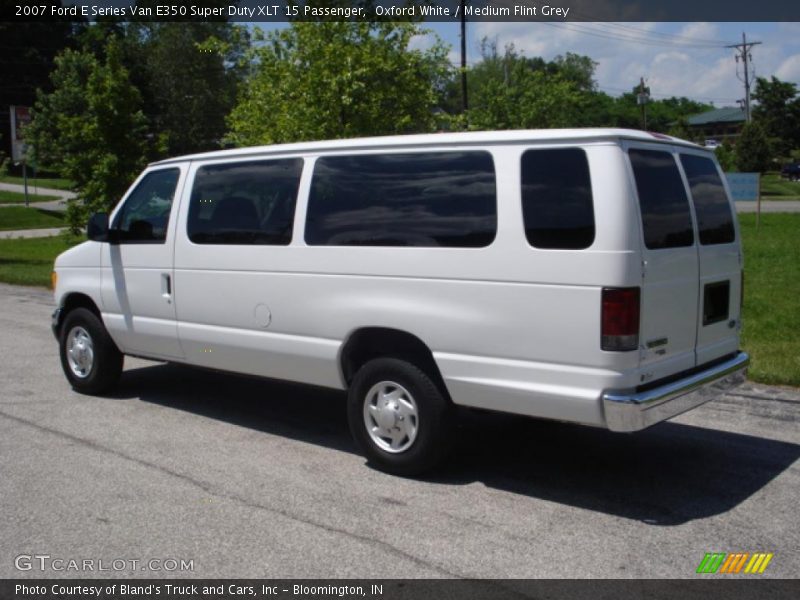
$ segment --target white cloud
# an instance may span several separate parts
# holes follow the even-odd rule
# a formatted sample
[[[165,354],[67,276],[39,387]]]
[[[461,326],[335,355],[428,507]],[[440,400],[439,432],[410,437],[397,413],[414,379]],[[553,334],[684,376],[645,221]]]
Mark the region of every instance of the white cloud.
[[[499,49],[510,43],[527,56],[541,56],[550,61],[557,55],[572,52],[589,56],[598,63],[596,76],[600,89],[614,95],[630,90],[643,75],[648,82],[655,97],[682,96],[714,103],[718,106],[733,105],[744,95],[743,85],[737,75],[742,76],[742,65],[735,62],[735,50],[723,46],[740,42],[742,27],[757,33],[747,33],[748,40],[764,42],[752,48],[753,61],[751,65],[757,76],[767,77],[773,74],[782,79],[797,82],[800,78],[800,56],[795,48],[800,47],[800,23],[725,24],[700,22],[683,24],[626,22],[622,23],[571,23],[557,24],[506,22],[478,22],[470,25],[470,63],[477,61],[479,40],[485,36],[497,41]]]
[[[800,81],[800,54],[795,54],[785,59],[775,71],[775,76],[782,80],[794,82]]]

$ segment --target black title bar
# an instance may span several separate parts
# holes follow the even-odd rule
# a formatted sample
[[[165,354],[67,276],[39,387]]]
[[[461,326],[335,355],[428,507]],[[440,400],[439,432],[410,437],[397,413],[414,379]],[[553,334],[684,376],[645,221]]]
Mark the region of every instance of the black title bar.
[[[148,579],[38,579],[0,580],[0,598],[7,600],[300,600],[366,599],[371,600],[407,600],[419,598],[432,598],[438,600],[513,600],[517,599],[566,598],[578,600],[594,598],[670,600],[677,598],[688,600],[751,600],[767,598],[774,600],[795,599],[800,597],[800,580],[779,580],[759,579],[748,576],[737,579],[698,575],[698,579],[682,580],[381,580],[279,580],[257,579],[232,580]]]
[[[455,0],[232,0],[228,1],[188,0],[139,1],[133,0],[52,0],[30,1],[0,0],[0,20],[8,22],[19,21],[61,20],[88,21],[111,18],[127,21],[183,21],[196,20],[244,22],[273,22],[337,20],[341,21],[376,20],[439,22],[480,21],[527,22],[597,22],[612,21],[649,22],[660,21],[759,22],[800,21],[800,3],[782,0],[609,0],[469,0],[462,2]]]

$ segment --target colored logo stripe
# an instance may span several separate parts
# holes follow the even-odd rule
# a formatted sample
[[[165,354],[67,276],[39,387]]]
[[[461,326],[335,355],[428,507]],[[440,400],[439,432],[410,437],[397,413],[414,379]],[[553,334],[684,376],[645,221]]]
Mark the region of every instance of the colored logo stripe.
[[[720,573],[738,573],[741,569],[747,559],[750,555],[749,553],[737,553],[733,554],[729,554],[727,559],[721,568]]]
[[[744,573],[753,574],[758,574],[763,573],[774,555],[773,553],[706,553],[696,571],[698,573],[713,574],[717,573],[736,574],[740,573],[744,567]]]
[[[726,553],[706,553],[704,558],[701,562],[696,572],[699,573],[716,573],[716,572],[726,555]]]
[[[773,553],[756,553],[752,558],[745,569],[744,573],[763,573],[773,556]]]

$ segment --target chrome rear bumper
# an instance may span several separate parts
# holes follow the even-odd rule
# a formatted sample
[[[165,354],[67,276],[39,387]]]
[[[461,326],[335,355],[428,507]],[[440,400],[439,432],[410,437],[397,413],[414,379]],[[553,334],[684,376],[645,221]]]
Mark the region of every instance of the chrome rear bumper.
[[[747,368],[750,359],[746,353],[740,352],[729,360],[702,371],[670,383],[642,392],[608,391],[603,394],[603,403],[606,423],[609,430],[620,432],[638,431],[692,409],[721,395],[744,382]]]

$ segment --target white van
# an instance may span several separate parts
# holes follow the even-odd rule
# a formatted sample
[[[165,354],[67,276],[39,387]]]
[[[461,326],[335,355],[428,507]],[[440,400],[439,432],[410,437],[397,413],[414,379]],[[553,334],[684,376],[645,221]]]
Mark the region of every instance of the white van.
[[[349,421],[354,437],[373,463],[391,472],[417,473],[436,464],[448,449],[455,407],[471,407],[604,427],[614,431],[636,431],[686,411],[742,382],[749,359],[739,348],[742,271],[740,236],[726,184],[712,151],[672,137],[614,128],[418,135],[319,142],[229,150],[165,160],[148,166],[110,216],[93,215],[87,241],[56,258],[54,327],[65,373],[74,390],[95,395],[108,391],[119,378],[125,354],[348,390]]]

